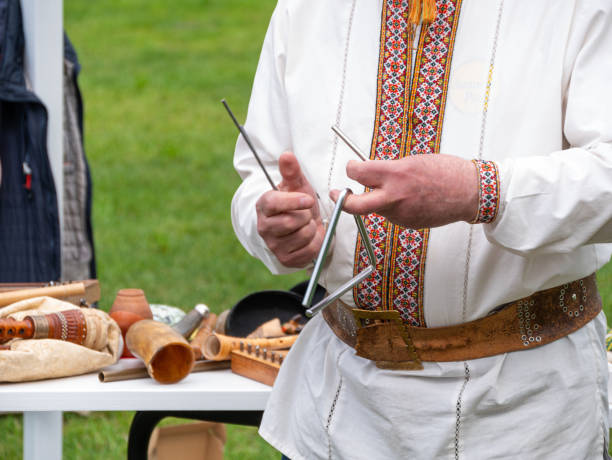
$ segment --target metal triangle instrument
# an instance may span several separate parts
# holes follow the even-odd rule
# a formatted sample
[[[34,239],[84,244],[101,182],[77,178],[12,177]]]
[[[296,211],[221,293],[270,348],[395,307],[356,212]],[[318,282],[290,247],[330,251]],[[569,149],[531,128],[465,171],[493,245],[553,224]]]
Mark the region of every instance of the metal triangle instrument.
[[[302,302],[302,305],[307,308],[306,315],[312,317],[341,296],[355,285],[362,281],[372,273],[376,264],[376,260],[373,247],[361,216],[355,215],[354,218],[360,234],[364,243],[370,265],[350,280],[339,287],[332,293],[323,299],[315,305],[311,307],[312,300],[321,272],[324,263],[335,232],[336,228],[347,194],[352,191],[348,188],[340,192],[327,229],[322,246],[317,257],[311,277]]]

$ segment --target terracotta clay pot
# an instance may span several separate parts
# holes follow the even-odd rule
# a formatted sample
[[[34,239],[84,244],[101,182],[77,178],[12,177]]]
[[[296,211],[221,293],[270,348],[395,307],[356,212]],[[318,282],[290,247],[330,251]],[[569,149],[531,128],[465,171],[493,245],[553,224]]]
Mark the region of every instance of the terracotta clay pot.
[[[119,326],[125,343],[126,335],[129,328],[135,323],[139,321],[145,319],[137,314],[127,311],[113,311],[109,315]],[[124,346],[123,352],[120,358],[134,358],[134,355],[132,355],[127,346]]]
[[[118,292],[114,302],[108,314],[117,322],[120,327],[125,344],[126,334],[131,325],[143,319],[152,319],[153,316],[143,290],[139,289],[121,289]],[[121,358],[134,358],[127,346],[125,346]]]
[[[114,302],[109,312],[110,313],[118,311],[125,311],[133,313],[145,319],[152,319],[153,317],[150,307],[142,289],[120,289],[118,292]]]

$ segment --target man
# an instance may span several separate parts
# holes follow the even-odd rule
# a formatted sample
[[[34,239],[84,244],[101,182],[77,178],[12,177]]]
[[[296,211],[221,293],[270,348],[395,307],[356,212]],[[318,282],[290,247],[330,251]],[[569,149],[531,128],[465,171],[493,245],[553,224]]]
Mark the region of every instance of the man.
[[[592,274],[610,259],[612,233],[612,5],[608,0],[485,1],[481,0],[279,0],[266,36],[251,98],[246,128],[280,187],[273,192],[242,139],[238,141],[234,165],[243,179],[231,205],[234,228],[243,245],[277,274],[309,266],[321,246],[326,224],[340,189],[351,188],[343,210],[363,216],[378,259],[372,275],[310,321],[281,369],[260,429],[262,436],[291,459],[336,458],[350,459],[517,458],[605,458],[608,444],[607,368],[603,342],[606,324]],[[367,267],[369,261],[351,215],[344,213],[321,281],[330,292]],[[329,128],[336,124],[370,155],[370,162],[360,162]]]

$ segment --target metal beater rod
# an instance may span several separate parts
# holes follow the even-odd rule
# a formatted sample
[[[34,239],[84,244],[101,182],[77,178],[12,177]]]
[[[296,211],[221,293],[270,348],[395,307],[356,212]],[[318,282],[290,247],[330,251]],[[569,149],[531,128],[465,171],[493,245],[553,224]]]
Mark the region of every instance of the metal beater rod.
[[[256,151],[250,139],[242,125],[240,125],[233,113],[229,107],[225,99],[222,99],[221,101],[228,113],[249,147],[266,177],[272,188],[277,191],[278,189],[272,180],[259,156]]]
[[[339,136],[352,151],[363,161],[368,161],[368,159],[361,151],[352,140],[350,140],[336,125],[331,127],[335,134]]]

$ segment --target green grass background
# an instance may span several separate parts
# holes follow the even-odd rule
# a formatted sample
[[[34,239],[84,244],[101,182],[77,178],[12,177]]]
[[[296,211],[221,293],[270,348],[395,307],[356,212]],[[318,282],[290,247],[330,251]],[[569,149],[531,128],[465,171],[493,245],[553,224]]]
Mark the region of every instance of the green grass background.
[[[108,310],[118,289],[126,287],[143,288],[150,302],[174,305],[187,309],[202,301],[218,312],[228,308],[249,292],[266,289],[285,289],[306,278],[303,273],[280,277],[272,277],[262,265],[247,254],[234,237],[229,214],[231,196],[240,181],[231,164],[236,132],[219,102],[225,96],[239,119],[243,121],[260,48],[276,0],[108,0],[102,1],[64,0],[64,25],[80,57],[83,68],[80,81],[85,103],[85,142],[94,182],[94,228],[103,308]],[[99,412],[84,416],[68,412],[64,417],[64,459],[125,459],[127,438],[132,412]],[[260,438],[255,429],[228,425],[227,459],[277,459],[280,455]],[[22,454],[20,415],[0,416],[0,459],[19,459]],[[597,275],[608,313],[612,308],[612,269],[609,265]]]

